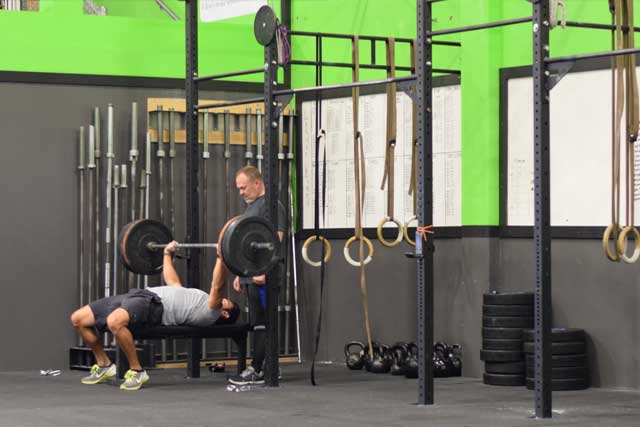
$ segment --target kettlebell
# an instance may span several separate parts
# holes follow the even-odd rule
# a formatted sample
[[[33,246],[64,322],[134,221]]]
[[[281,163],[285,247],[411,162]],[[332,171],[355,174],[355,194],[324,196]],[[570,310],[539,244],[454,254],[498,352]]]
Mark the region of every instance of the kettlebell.
[[[390,368],[390,373],[393,375],[405,375],[404,364],[407,354],[407,344],[403,342],[398,342],[391,347],[390,352],[392,360]]]
[[[358,341],[353,341],[345,344],[344,351],[346,360],[346,364],[349,370],[361,370],[364,365],[364,344]],[[351,351],[351,347],[357,347],[356,351]]]
[[[385,373],[389,372],[390,366],[390,362],[388,357],[385,353],[384,348],[387,346],[382,346],[376,342],[372,342],[372,347],[373,357],[372,359],[367,345],[364,350],[365,369],[370,372],[375,373]]]
[[[418,378],[418,346],[412,342],[407,345],[407,355],[405,358],[404,367],[405,373],[405,377],[410,378]]]

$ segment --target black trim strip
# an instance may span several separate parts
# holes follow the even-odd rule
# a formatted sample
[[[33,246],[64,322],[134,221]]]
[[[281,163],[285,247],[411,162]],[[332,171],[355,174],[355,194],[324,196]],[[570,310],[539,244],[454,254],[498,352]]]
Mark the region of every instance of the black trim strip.
[[[461,227],[438,227],[434,228],[434,239],[453,238],[470,238],[533,239],[533,226],[512,226],[508,227],[490,226],[463,226]],[[552,238],[559,239],[578,239],[601,240],[605,226],[555,226],[551,228]],[[345,240],[349,238],[353,235],[353,228],[334,228],[323,230],[323,234],[327,239],[340,240]],[[314,229],[304,229],[296,232],[296,239],[305,240],[314,234]],[[376,228],[364,228],[363,231],[365,236],[371,239],[377,239],[377,232]],[[393,239],[396,235],[396,231],[392,229],[384,229],[383,236],[388,239]],[[409,232],[414,233],[416,228],[411,228]]]
[[[9,83],[51,84],[74,85],[101,86],[132,87],[172,89],[185,89],[185,79],[126,76],[96,75],[85,74],[47,73],[31,72],[0,71],[0,82]],[[230,91],[248,93],[261,93],[263,89],[263,83],[215,80],[199,83],[199,89],[205,90]]]

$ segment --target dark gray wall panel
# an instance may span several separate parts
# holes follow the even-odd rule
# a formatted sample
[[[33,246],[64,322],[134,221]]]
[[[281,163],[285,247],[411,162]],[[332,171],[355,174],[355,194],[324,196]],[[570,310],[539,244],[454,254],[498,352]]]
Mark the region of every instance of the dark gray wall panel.
[[[605,257],[599,240],[553,240],[552,251],[553,326],[558,327],[584,328],[589,336],[588,347],[592,385],[606,387],[640,388],[640,332],[639,328],[640,282],[636,265],[609,262]],[[502,277],[495,289],[505,290],[512,289],[534,290],[534,265],[532,241],[525,239],[506,239],[501,242]]]
[[[143,153],[146,101],[148,97],[183,97],[183,90],[10,83],[0,83],[0,145],[3,151],[0,157],[0,201],[3,211],[0,227],[0,238],[4,243],[0,249],[0,268],[3,272],[5,296],[0,300],[0,334],[5,340],[4,350],[0,359],[0,370],[65,367],[68,363],[67,348],[75,343],[75,334],[69,322],[69,315],[78,306],[77,269],[77,130],[80,125],[88,126],[92,122],[93,106],[100,106],[102,111],[103,155],[106,145],[106,105],[113,102],[115,108],[115,163],[120,164],[128,160],[130,129],[130,105],[134,100],[139,103],[140,143],[139,151]],[[222,146],[216,146],[210,159],[209,198],[211,240],[215,238],[224,218],[222,163]],[[176,165],[176,199],[177,239],[184,237],[184,144],[179,144]],[[256,95],[243,93],[224,93],[209,91],[200,95],[212,99],[230,99]],[[233,171],[244,161],[244,147],[234,147]],[[234,191],[232,212],[241,212],[241,202]],[[152,217],[157,215],[157,205],[152,205]],[[144,165],[139,161],[138,174]],[[155,145],[152,150],[155,159]]]

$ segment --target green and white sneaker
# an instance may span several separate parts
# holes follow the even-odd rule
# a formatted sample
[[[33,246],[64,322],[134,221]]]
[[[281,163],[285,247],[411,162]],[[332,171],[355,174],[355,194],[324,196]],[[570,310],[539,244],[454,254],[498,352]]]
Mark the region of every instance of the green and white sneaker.
[[[145,370],[139,372],[133,370],[129,370],[124,374],[125,381],[121,384],[120,388],[121,390],[134,391],[140,389],[143,384],[149,380],[149,377]]]
[[[91,385],[99,383],[109,379],[115,377],[117,372],[116,365],[112,363],[109,367],[101,367],[97,364],[93,365],[90,371],[90,375],[85,377],[81,379],[81,383],[84,384]]]

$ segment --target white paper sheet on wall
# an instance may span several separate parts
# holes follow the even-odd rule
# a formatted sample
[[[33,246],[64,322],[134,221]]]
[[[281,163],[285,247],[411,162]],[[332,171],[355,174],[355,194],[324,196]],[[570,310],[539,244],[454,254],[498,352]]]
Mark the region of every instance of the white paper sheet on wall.
[[[218,21],[239,16],[247,15],[256,13],[260,7],[267,4],[267,0],[200,0],[200,17],[202,22],[209,22]]]
[[[607,226],[611,221],[611,70],[595,70],[567,74],[551,93],[550,105],[551,207],[551,226]],[[511,78],[508,83],[507,212],[507,224],[514,226],[532,226],[534,221],[534,179],[532,78]],[[626,207],[624,195],[625,153],[622,149],[620,219],[624,224]],[[640,172],[640,159],[636,148],[635,160],[636,170]],[[640,205],[636,203],[636,224],[640,219]],[[636,179],[636,184],[640,192],[640,181]]]
[[[320,228],[353,228],[355,221],[354,181],[353,170],[352,101],[350,97],[322,101],[322,127],[326,132],[326,138],[321,139],[319,155],[322,162],[326,148],[326,166],[327,176],[324,221],[321,206],[319,214]],[[439,226],[461,226],[461,118],[459,85],[434,88],[433,106],[434,148],[434,225]],[[386,213],[386,190],[380,189],[384,168],[386,129],[386,94],[360,96],[360,130],[363,136],[366,171],[366,193],[362,226],[375,228]],[[413,215],[413,199],[408,193],[411,172],[412,134],[412,101],[405,93],[397,92],[397,140],[395,152],[395,174],[394,215],[402,222],[408,221]],[[302,104],[302,121],[303,227],[309,229],[314,227],[316,149],[315,144],[315,101],[307,101]],[[321,162],[319,182],[321,189],[323,176]]]

